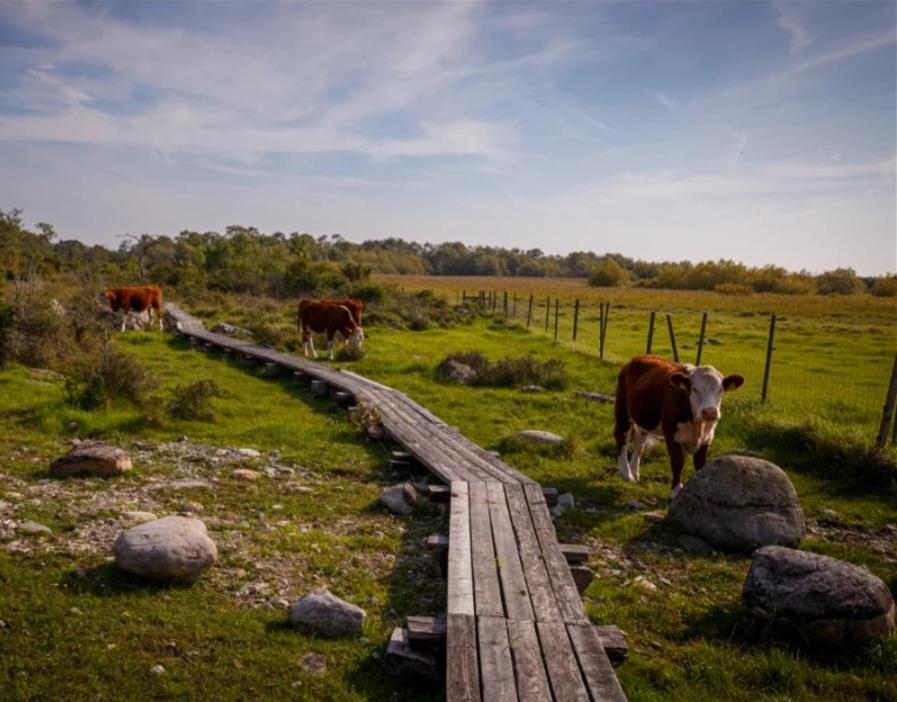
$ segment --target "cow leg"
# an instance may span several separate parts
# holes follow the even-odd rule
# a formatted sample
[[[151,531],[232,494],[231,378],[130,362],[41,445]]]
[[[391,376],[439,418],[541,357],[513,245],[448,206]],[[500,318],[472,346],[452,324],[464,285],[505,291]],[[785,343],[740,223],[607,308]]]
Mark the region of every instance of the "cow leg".
[[[625,404],[625,399],[618,388],[615,404],[615,422],[614,435],[616,443],[620,473],[623,480],[629,482],[634,481],[630,471],[628,456],[628,447],[631,422]]]
[[[702,469],[706,463],[709,451],[709,444],[703,444],[694,455],[694,465],[696,472]]]
[[[332,332],[328,332],[327,337],[328,335],[328,345],[329,359],[332,360],[334,359],[334,354],[333,350],[334,346],[334,338],[335,334]]]
[[[129,312],[128,310],[124,310],[122,314],[122,320],[120,332],[124,332],[126,328],[126,323],[130,313]]]
[[[633,476],[630,469],[630,463],[628,455],[629,444],[632,437],[632,431],[627,430],[623,436],[622,441],[618,440],[618,461],[621,477],[625,482],[634,482],[635,478]]]
[[[629,470],[633,480],[638,483],[640,477],[640,458],[650,438],[649,433],[637,428],[633,430],[635,434],[632,454],[629,460]]]
[[[666,443],[670,458],[672,473],[671,498],[676,496],[682,487],[681,481],[681,477],[684,465],[684,452],[681,445],[677,443],[671,438],[667,438]]]
[[[317,359],[318,357],[314,344],[314,338],[312,334],[309,334],[309,338],[308,341],[311,352],[313,358]]]

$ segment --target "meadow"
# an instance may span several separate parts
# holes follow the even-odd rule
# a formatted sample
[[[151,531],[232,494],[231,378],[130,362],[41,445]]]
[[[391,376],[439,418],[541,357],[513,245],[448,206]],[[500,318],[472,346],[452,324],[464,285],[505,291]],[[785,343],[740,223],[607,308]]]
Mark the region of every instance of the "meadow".
[[[388,634],[406,615],[437,613],[446,595],[420,543],[427,534],[446,530],[446,519],[426,503],[408,519],[389,516],[376,504],[377,493],[391,482],[386,467],[390,443],[367,439],[328,401],[315,399],[291,379],[265,379],[257,367],[192,350],[183,342],[157,332],[127,332],[112,339],[161,380],[160,403],[185,382],[214,377],[225,393],[213,401],[218,421],[147,421],[143,411],[128,406],[87,412],[67,405],[60,379],[37,377],[20,365],[0,371],[0,444],[3,510],[50,526],[49,539],[20,539],[18,548],[0,550],[0,669],[5,680],[4,699],[305,699],[309,700],[440,699],[440,685],[417,687],[385,675],[380,661]],[[612,392],[621,357],[644,343],[644,311],[622,292],[612,303],[609,338],[617,334],[604,363],[597,359],[593,339],[555,344],[543,330],[485,315],[450,327],[421,323],[416,331],[372,323],[363,359],[335,363],[402,390],[527,475],[575,496],[577,505],[556,521],[560,540],[589,545],[596,578],[583,597],[593,622],[618,624],[627,633],[631,656],[617,671],[630,700],[897,700],[897,637],[832,659],[754,621],[741,604],[740,589],[750,561],[748,556],[686,553],[669,527],[646,520],[644,513],[667,507],[670,471],[662,446],[648,450],[639,485],[619,480],[612,436],[612,406],[582,400],[579,391]],[[801,547],[864,565],[897,591],[897,486],[897,451],[873,457],[866,441],[866,418],[852,406],[837,410],[836,380],[813,412],[740,391],[727,398],[713,453],[753,450],[785,468],[796,487],[810,526]],[[188,500],[199,504],[221,553],[221,563],[189,588],[148,586],[121,575],[108,561],[108,544],[122,526],[121,510],[144,508],[173,514]],[[522,395],[517,388],[473,388],[440,382],[435,367],[449,352],[478,351],[493,360],[523,356],[561,360],[568,372],[565,388]],[[364,639],[330,643],[287,628],[282,602],[322,585],[368,609]],[[137,455],[134,472],[116,480],[55,481],[46,479],[45,467],[75,436],[104,438],[122,444]],[[293,303],[220,296],[184,306],[210,324],[221,321],[264,328],[275,345],[296,348]],[[865,324],[883,331],[866,336],[848,334],[819,306],[801,336],[813,363],[824,364],[832,351],[862,355],[893,338],[893,319],[876,302]],[[569,456],[552,456],[524,449],[511,439],[519,429],[549,429],[568,438]],[[724,362],[714,355],[736,347],[738,325],[727,330],[721,323],[707,331],[723,343],[705,348],[708,362],[747,373],[738,354]],[[292,476],[242,483],[229,478],[236,464],[260,468],[270,463],[292,467]],[[244,446],[260,450],[263,458],[216,463],[203,456]],[[691,308],[681,295],[680,314],[729,304],[729,299],[703,298]],[[204,480],[210,487],[183,491],[169,485]],[[634,585],[640,575],[657,584],[653,593]],[[168,671],[160,677],[148,672],[157,663]]]

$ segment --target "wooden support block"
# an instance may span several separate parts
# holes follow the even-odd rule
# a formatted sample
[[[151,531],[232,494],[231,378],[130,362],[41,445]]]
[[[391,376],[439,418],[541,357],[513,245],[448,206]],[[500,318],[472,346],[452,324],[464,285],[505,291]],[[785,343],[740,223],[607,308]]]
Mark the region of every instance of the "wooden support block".
[[[398,461],[394,459],[390,461],[389,467],[391,471],[401,477],[405,477],[411,474],[412,468],[412,464],[404,461]]]
[[[621,629],[615,625],[593,625],[593,629],[597,634],[604,650],[612,664],[617,665],[623,662],[628,657],[628,646],[625,635]]]
[[[352,394],[344,391],[334,391],[332,396],[339,407],[348,407],[355,404],[355,399]]]
[[[398,627],[393,631],[388,644],[384,662],[385,669],[390,675],[399,676],[412,676],[430,678],[438,678],[438,670],[435,656],[426,653],[412,648],[409,644],[408,630]]]
[[[558,499],[558,489],[549,487],[545,487],[541,489],[548,507],[553,507],[557,505]]]
[[[446,631],[446,621],[444,616],[435,617],[429,616],[410,616],[406,618],[407,637],[409,645],[415,648],[439,648],[445,645]]]
[[[450,486],[444,485],[430,484],[427,488],[427,494],[430,500],[439,503],[449,503],[451,492]]]
[[[562,543],[558,546],[569,564],[581,564],[587,562],[589,557],[589,550],[587,546],[576,544],[564,544]]]
[[[303,382],[307,382],[311,379],[306,372],[300,371],[294,371],[293,375],[298,381]]]
[[[391,456],[393,460],[403,461],[407,462],[411,462],[416,460],[414,455],[407,451],[398,451],[392,451]]]
[[[278,363],[269,362],[265,364],[265,377],[276,377],[281,374],[283,368]]]
[[[197,337],[189,337],[189,342],[191,347],[195,348],[200,344],[199,339],[195,338]]]
[[[501,454],[499,451],[494,450],[490,450],[486,452],[496,458],[500,458]]]
[[[330,391],[329,384],[324,381],[315,379],[311,381],[311,392],[314,397],[327,397]]]
[[[580,595],[588,588],[594,578],[594,574],[592,570],[585,566],[580,565],[570,566],[570,572],[576,585],[578,591]]]
[[[431,553],[434,564],[441,577],[446,577],[448,570],[448,562],[449,536],[442,534],[432,534],[426,538],[425,546]]]
[[[206,352],[210,352],[214,350],[215,349],[215,345],[207,342],[203,344],[203,348]]]
[[[248,362],[255,363],[258,359],[254,356],[250,354],[243,354],[243,359]]]

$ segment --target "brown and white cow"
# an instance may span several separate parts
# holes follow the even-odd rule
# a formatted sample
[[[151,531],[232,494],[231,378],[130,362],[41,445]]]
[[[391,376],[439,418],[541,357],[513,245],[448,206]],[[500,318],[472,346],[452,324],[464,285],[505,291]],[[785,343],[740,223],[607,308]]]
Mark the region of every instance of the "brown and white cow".
[[[696,471],[706,464],[708,452],[721,416],[721,403],[724,392],[737,389],[745,382],[743,376],[736,374],[725,376],[711,366],[696,366],[673,362],[651,355],[633,357],[620,371],[615,402],[615,435],[621,475],[626,481],[638,481],[641,454],[652,437],[662,436],[668,449],[672,471],[672,492],[674,496],[680,488],[685,453],[693,454]],[[630,440],[633,444],[631,457],[627,455]]]
[[[104,289],[98,296],[99,300],[109,305],[114,312],[123,311],[121,331],[125,331],[126,322],[132,312],[142,313],[147,312],[149,322],[152,323],[152,311],[156,311],[160,332],[163,328],[162,315],[162,291],[157,285],[140,286],[114,287]]]
[[[303,352],[306,357],[310,349],[313,356],[317,359],[317,353],[314,347],[312,333],[327,333],[329,358],[333,359],[334,336],[339,332],[345,338],[350,349],[361,349],[363,341],[364,334],[362,329],[347,306],[336,304],[330,301],[305,300],[300,303],[298,314],[298,323],[301,331],[303,343]]]
[[[325,302],[331,304],[343,306],[347,307],[352,314],[353,318],[357,325],[361,326],[364,309],[364,304],[361,300],[353,298],[342,298],[340,299],[326,298],[324,299],[312,299],[300,301],[299,306],[300,314],[304,305],[313,302]]]

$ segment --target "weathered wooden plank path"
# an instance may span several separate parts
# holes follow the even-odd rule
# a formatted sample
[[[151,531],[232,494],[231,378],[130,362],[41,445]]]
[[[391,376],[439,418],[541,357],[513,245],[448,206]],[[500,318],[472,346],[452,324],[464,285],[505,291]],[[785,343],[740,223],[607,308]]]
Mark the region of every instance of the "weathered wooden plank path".
[[[202,323],[170,302],[165,312],[174,320],[177,332],[208,348],[223,349],[326,384],[332,392],[343,392],[363,405],[375,408],[385,431],[450,488],[447,589],[448,593],[445,625],[446,691],[448,701],[573,701],[626,700],[596,627],[590,625],[564,553],[555,533],[543,490],[537,483],[472,442],[403,393],[352,373],[206,330]]]

